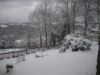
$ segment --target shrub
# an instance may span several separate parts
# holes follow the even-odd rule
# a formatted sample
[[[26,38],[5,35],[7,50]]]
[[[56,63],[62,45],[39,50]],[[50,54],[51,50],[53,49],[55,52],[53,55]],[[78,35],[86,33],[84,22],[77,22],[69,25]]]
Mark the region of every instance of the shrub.
[[[64,52],[68,49],[71,49],[73,51],[80,51],[78,50],[83,51],[90,50],[91,45],[92,45],[90,40],[84,38],[79,36],[72,35],[69,35],[65,36],[64,40],[63,43],[64,41],[63,48],[60,52]]]

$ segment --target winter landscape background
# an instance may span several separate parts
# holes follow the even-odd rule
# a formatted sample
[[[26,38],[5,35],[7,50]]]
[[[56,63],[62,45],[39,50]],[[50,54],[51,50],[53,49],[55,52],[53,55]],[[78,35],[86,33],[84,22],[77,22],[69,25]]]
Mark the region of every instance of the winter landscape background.
[[[98,0],[0,0],[0,75],[99,75],[100,73],[100,43],[100,13],[100,1]],[[8,69],[7,66],[11,66]]]

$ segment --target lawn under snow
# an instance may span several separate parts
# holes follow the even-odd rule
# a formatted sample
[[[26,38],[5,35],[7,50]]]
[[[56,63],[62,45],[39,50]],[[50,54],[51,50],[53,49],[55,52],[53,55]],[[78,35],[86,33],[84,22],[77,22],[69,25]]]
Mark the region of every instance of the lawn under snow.
[[[92,50],[83,52],[81,51],[75,52],[67,51],[64,53],[59,53],[59,50],[56,49],[52,49],[48,51],[35,53],[33,54],[26,55],[25,58],[26,58],[24,62],[17,62],[17,58],[3,59],[5,60],[0,61],[0,75],[95,75],[96,69],[97,52],[98,51],[97,47],[98,49],[97,45],[94,44],[92,47]],[[14,64],[14,68],[13,71],[12,71],[7,74],[6,73],[6,69],[5,67],[6,63],[12,63]],[[42,57],[37,58],[34,56],[38,55]]]

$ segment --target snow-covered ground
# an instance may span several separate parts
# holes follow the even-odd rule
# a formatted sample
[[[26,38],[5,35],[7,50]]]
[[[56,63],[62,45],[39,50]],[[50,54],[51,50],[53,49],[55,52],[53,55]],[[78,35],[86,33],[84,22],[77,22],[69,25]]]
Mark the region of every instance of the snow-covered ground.
[[[81,51],[75,52],[67,51],[64,53],[59,53],[59,50],[55,49],[53,49],[43,52],[39,52],[32,54],[26,55],[25,57],[25,61],[21,62],[18,62],[18,59],[16,58],[5,59],[1,61],[0,62],[0,75],[90,75],[95,75],[96,71],[96,65],[97,55],[98,49],[97,45],[94,44],[92,47],[92,50],[83,52]],[[6,63],[13,63],[14,65],[14,69],[10,72],[7,74],[6,73]],[[38,58],[36,57],[39,56]]]
[[[0,49],[0,54],[5,53],[7,53],[17,51],[22,51],[26,49],[22,48],[14,48],[12,49]]]

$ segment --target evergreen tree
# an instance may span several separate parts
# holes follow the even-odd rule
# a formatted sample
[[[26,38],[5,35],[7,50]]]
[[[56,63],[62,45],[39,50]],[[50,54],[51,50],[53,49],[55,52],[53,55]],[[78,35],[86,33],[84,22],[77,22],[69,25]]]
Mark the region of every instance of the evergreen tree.
[[[65,23],[63,27],[63,29],[61,35],[61,40],[63,40],[65,36],[65,35],[69,34],[70,30],[68,26],[70,26]]]

